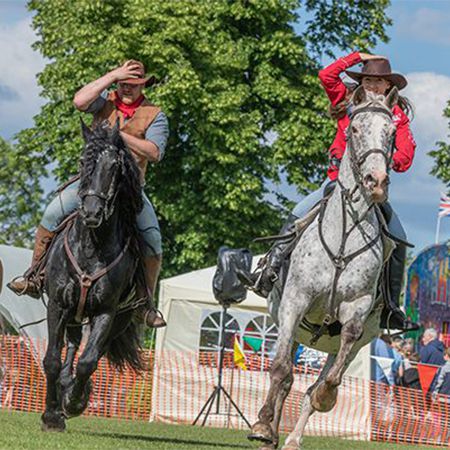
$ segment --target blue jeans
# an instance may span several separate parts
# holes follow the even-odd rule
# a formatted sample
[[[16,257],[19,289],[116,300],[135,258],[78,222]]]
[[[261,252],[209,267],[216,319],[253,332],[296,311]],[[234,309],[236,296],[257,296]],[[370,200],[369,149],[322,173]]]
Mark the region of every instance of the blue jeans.
[[[292,212],[293,215],[300,218],[304,217],[310,210],[314,205],[322,199],[324,194],[325,188],[331,181],[327,178],[317,190],[309,194],[300,201],[295,207]],[[398,217],[389,204],[387,206],[389,209],[390,216],[387,224],[390,233],[394,236],[406,241],[407,239],[406,233]]]
[[[49,231],[54,231],[62,221],[79,207],[80,203],[80,199],[78,195],[79,179],[68,186],[63,190],[50,202],[45,211],[40,224]],[[137,225],[145,243],[144,256],[154,256],[162,254],[162,248],[161,235],[157,218],[153,207],[150,201],[142,190],[143,201],[144,207],[137,217]]]

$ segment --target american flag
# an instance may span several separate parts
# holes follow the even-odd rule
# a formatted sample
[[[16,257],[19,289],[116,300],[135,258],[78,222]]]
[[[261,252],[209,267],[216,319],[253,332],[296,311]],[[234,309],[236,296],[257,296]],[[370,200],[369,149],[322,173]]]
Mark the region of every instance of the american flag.
[[[439,210],[439,214],[438,212],[439,217],[442,217],[450,215],[450,198],[446,195],[441,193],[441,196]]]

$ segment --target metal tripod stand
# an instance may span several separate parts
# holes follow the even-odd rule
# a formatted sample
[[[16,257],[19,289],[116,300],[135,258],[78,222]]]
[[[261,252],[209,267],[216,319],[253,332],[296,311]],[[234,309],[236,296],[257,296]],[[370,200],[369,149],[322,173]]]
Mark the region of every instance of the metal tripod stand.
[[[216,400],[216,408],[213,414],[220,415],[220,400],[221,392],[225,396],[240,416],[245,422],[250,429],[252,427],[242,412],[222,384],[223,365],[225,350],[225,317],[228,309],[228,305],[222,304],[221,323],[221,330],[219,359],[218,376],[217,384],[196,418],[193,423],[195,426],[205,411],[205,415],[201,425],[204,426],[208,417],[210,414]],[[229,412],[227,414],[229,417]]]

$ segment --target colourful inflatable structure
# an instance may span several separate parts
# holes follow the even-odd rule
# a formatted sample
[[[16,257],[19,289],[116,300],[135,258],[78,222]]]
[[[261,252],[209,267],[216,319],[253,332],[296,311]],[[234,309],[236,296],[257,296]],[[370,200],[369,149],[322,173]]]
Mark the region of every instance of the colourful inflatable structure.
[[[413,320],[421,323],[425,328],[432,327],[444,335],[450,335],[450,240],[445,243],[431,246],[426,248],[414,259],[409,268],[407,274],[407,282],[405,296],[405,309],[407,316]]]

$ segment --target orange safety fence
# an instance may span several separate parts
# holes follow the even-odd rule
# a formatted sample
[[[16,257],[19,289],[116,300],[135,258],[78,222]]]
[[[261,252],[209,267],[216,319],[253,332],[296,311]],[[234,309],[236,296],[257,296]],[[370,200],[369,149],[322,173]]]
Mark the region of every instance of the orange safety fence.
[[[213,390],[217,379],[217,352],[206,352],[199,354],[165,350],[158,354],[148,351],[146,357],[150,368],[144,375],[138,376],[127,369],[121,373],[110,367],[105,360],[101,361],[93,378],[94,387],[86,414],[97,416],[139,420],[150,420],[168,423],[192,423]],[[308,435],[345,437],[352,439],[425,445],[450,446],[450,398],[444,397],[434,400],[419,391],[400,387],[392,387],[357,378],[345,376],[340,388],[336,407],[329,413],[316,413],[311,417],[306,430]],[[0,366],[3,374],[0,384],[0,403],[2,408],[23,411],[43,412],[45,399],[45,377],[40,363],[45,351],[45,343],[28,340],[17,336],[3,336],[0,341]],[[263,368],[258,356],[248,357],[247,364],[249,370],[245,371],[233,367],[231,354],[227,354],[223,374],[223,385],[251,424],[256,421],[258,412],[264,401],[270,382],[267,363]],[[294,369],[294,384],[285,404],[281,424],[282,431],[290,431],[295,425],[301,411],[301,402],[307,388],[317,379],[318,370],[299,366]],[[222,395],[218,412],[215,404],[207,421],[208,426],[243,428],[247,427]]]

